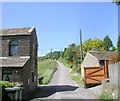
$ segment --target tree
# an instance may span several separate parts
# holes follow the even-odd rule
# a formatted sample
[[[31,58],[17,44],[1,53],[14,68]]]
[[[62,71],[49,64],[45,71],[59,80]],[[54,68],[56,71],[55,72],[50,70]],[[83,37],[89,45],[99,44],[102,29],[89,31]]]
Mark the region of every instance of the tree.
[[[109,49],[113,47],[113,46],[112,42],[109,36],[107,35],[103,40],[104,46],[104,50],[108,51],[111,50]]]
[[[112,47],[112,51],[115,51],[116,49],[113,45]]]
[[[72,60],[73,56],[73,51],[75,50],[76,46],[73,42],[70,46],[69,44],[69,46],[66,50],[65,48],[64,54],[64,58],[69,62],[71,61],[72,63],[73,59]]]
[[[46,54],[45,58],[50,59],[51,58],[52,59],[56,59],[60,58],[61,54],[61,51],[53,51],[52,53],[50,52]]]
[[[87,52],[88,51],[92,50],[93,49],[98,51],[102,50],[104,45],[102,40],[98,39],[89,39],[83,43],[82,48],[83,46],[83,51]]]
[[[120,35],[119,35],[117,43],[117,48],[119,52],[120,50]]]
[[[115,4],[120,5],[120,0],[113,0],[113,3],[117,3]]]
[[[73,67],[75,67],[74,70],[77,70],[78,68],[77,69],[78,65],[78,61],[80,57],[80,49],[78,45],[77,46],[73,43],[69,45],[68,48],[64,49],[64,56],[63,57],[66,62],[70,64],[71,67],[75,66]]]

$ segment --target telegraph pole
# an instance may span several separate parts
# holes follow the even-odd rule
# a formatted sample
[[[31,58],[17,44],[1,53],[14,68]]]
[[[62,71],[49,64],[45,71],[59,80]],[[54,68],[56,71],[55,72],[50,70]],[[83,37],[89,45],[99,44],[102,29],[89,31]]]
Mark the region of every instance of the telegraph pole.
[[[53,58],[52,53],[53,48],[52,50],[51,48],[51,60]]]
[[[82,57],[83,59],[82,50],[82,38],[81,29],[80,32],[80,38],[79,36],[80,40],[80,60],[78,60],[78,70],[80,73],[80,66],[82,63]]]
[[[81,61],[81,65],[82,63],[82,57],[83,59],[82,50],[82,34],[80,29],[80,49]]]

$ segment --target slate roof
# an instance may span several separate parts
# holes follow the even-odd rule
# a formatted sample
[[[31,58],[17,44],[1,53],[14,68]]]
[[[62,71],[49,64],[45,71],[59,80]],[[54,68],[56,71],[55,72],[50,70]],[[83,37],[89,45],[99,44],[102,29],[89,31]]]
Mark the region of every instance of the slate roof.
[[[102,52],[94,51],[96,52],[92,51],[94,52],[88,52],[91,54],[99,60],[109,60],[109,53],[107,52]]]
[[[27,57],[23,56],[25,57],[0,57],[0,67],[23,67],[25,64],[30,58],[31,57]]]
[[[4,36],[17,35],[30,35],[34,28],[35,27],[31,27],[27,28],[12,28],[4,29],[0,29],[0,36]]]

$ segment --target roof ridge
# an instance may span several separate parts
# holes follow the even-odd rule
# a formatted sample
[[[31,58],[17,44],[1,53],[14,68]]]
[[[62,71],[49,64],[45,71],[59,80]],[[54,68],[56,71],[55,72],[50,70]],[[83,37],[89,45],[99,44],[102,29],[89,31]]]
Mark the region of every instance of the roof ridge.
[[[0,29],[0,36],[4,36],[17,35],[30,35],[30,33],[36,28],[34,27],[28,27],[24,28],[12,28]]]
[[[0,28],[0,30],[4,30],[13,29],[22,29],[33,28],[31,27],[13,27],[9,28]]]

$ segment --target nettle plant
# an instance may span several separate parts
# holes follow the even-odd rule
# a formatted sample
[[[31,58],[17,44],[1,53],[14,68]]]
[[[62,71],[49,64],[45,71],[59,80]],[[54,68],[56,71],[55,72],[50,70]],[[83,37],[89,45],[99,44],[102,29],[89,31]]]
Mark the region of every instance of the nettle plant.
[[[0,81],[0,86],[5,87],[23,87],[23,83],[21,82],[12,82],[4,81]]]
[[[14,82],[14,86],[17,87],[23,87],[23,83],[21,82]]]
[[[13,83],[6,81],[0,81],[0,86],[5,87],[14,87],[14,83]]]

